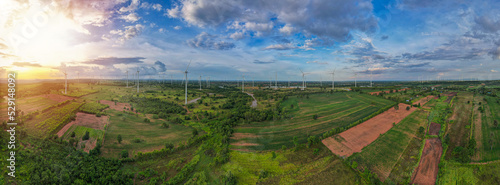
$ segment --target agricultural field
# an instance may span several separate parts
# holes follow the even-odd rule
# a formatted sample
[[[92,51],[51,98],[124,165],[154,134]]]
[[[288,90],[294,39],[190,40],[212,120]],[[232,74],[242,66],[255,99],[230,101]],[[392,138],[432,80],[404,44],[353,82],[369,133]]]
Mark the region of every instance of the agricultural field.
[[[449,101],[449,97],[443,96],[439,99],[441,102],[436,105],[436,109],[440,110],[433,112],[434,122],[441,124],[443,128],[448,124],[445,137],[449,138],[448,146],[448,150],[446,152],[445,159],[449,160],[453,157],[452,153],[455,147],[466,147],[469,141],[472,127],[471,122],[472,111],[477,111],[472,109],[473,104],[478,104],[478,102],[475,102],[474,94],[467,92],[460,92],[456,97],[453,103],[453,107],[451,109],[453,112],[446,122],[440,122],[439,117],[445,116],[449,114],[448,108],[446,107]]]
[[[229,171],[235,175],[239,183],[244,184],[320,184],[325,182],[329,182],[335,184],[357,184],[366,183],[356,172],[343,162],[339,157],[331,155],[331,152],[324,146],[320,144],[312,148],[302,149],[295,151],[287,150],[285,151],[279,150],[275,152],[263,152],[251,153],[236,151],[230,151],[231,158],[230,162],[221,167],[225,171]]]
[[[500,162],[496,162],[487,163],[481,164],[462,164],[454,162],[445,162],[440,165],[439,177],[436,184],[440,185],[463,184],[500,184],[500,176],[497,174],[500,174]]]
[[[87,152],[88,152],[95,147],[98,142],[102,142],[104,135],[104,131],[102,130],[90,128],[78,125],[72,125],[66,132],[62,137],[62,138],[66,140],[70,140],[72,138],[76,140],[78,144],[77,144],[76,148],[78,149],[82,149]],[[87,131],[89,134],[89,138],[85,139],[83,138],[86,134]],[[73,131],[75,133],[74,138],[72,135]]]
[[[481,114],[481,118],[479,120],[480,125],[476,123],[475,131],[474,131],[476,139],[478,143],[478,152],[477,150],[478,158],[474,161],[482,162],[491,161],[500,159],[500,124],[497,122],[500,122],[500,107],[499,98],[488,96],[478,96],[478,102],[482,102],[480,106],[485,110]],[[476,111],[481,112],[480,109]]]
[[[296,136],[299,143],[305,143],[309,136],[319,136],[328,131],[338,127],[343,127],[362,119],[383,108],[392,105],[393,101],[374,97],[369,95],[349,92],[341,92],[337,93],[312,94],[304,97],[290,97],[281,105],[289,114],[294,116],[290,119],[274,121],[268,121],[257,123],[252,123],[237,127],[232,138],[232,146],[234,149],[253,150],[269,150],[282,148],[282,146],[289,147],[294,146],[293,139]]]
[[[54,134],[66,124],[76,118],[76,114],[83,103],[76,101],[68,101],[68,102],[52,108],[46,110],[35,116],[30,120],[25,123],[27,128],[29,132],[39,136],[48,136]]]
[[[422,137],[424,135],[423,131],[419,131],[419,127],[426,128],[427,124],[427,112],[422,110],[416,110],[388,131],[382,135],[369,145],[362,149],[362,151],[351,156],[348,160],[349,161],[358,163],[358,168],[369,168],[370,170],[378,175],[380,180],[383,181],[391,175],[393,182],[403,182],[409,178],[409,176],[400,177],[405,174],[398,171],[403,171],[406,173],[410,173],[418,159],[418,151],[420,148]],[[404,158],[403,153],[412,153],[409,160]],[[401,163],[408,162],[403,165],[395,165]],[[416,142],[417,146],[413,146]]]
[[[95,102],[87,102],[81,107],[80,111],[83,112],[91,114],[96,114],[101,113],[104,109],[109,108],[109,105],[107,105]]]
[[[26,115],[33,112],[42,110],[68,100],[72,100],[74,98],[53,94],[46,94],[44,95],[40,95],[18,99],[16,102],[17,109],[20,110]],[[7,108],[8,106],[7,102],[3,102],[5,103],[0,103],[0,111],[7,112]],[[4,120],[7,119],[7,114],[1,114],[0,116],[0,120]]]
[[[118,154],[123,150],[127,150],[130,154],[132,156],[139,152],[150,152],[154,150],[158,150],[165,147],[165,143],[169,142],[177,146],[181,143],[185,143],[192,135],[193,128],[168,122],[169,128],[163,128],[160,121],[147,123],[144,116],[139,116],[130,112],[120,112],[113,110],[109,110],[110,117],[110,121],[109,125],[106,129],[104,144],[102,149],[104,157],[118,157]],[[119,143],[117,139],[120,134],[123,140]]]

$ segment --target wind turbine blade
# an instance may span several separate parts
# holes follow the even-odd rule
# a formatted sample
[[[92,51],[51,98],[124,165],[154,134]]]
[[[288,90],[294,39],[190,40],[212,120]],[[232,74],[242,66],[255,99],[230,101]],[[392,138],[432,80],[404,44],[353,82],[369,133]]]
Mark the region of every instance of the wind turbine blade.
[[[186,69],[186,71],[187,71],[192,61],[191,59]]]
[[[300,72],[304,74],[304,72],[300,69],[298,70],[302,71]]]

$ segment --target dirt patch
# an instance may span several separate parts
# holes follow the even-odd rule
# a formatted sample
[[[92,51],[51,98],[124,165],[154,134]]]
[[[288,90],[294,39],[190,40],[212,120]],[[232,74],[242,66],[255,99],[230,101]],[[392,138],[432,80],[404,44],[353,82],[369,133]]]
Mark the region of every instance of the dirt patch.
[[[437,123],[432,122],[429,129],[429,135],[438,135],[441,127],[441,125]]]
[[[437,138],[432,138],[426,140],[421,159],[419,165],[416,169],[413,177],[412,184],[427,184],[431,185],[435,184],[437,177],[438,170],[438,166],[442,154],[442,150],[441,141]]]
[[[132,106],[128,103],[118,103],[118,101],[115,105],[115,102],[107,100],[100,100],[101,105],[102,104],[105,104],[111,106],[108,108],[113,109],[119,111],[123,111],[125,106],[129,111],[131,107]]]
[[[420,99],[414,103],[412,104],[417,104],[417,106],[420,102],[421,106],[422,106],[426,103],[433,98],[438,98],[433,96],[429,95],[431,96],[424,97]]]
[[[104,126],[109,123],[108,122],[108,116],[106,116],[96,117],[96,115],[78,112],[76,115],[76,120],[71,122],[67,124],[57,133],[58,137],[62,137],[64,134],[71,126],[76,125],[82,126],[95,129],[104,130]]]
[[[97,141],[98,140],[90,140],[92,141],[87,141],[85,144],[85,148],[83,150],[88,153],[88,152],[96,147]]]
[[[189,104],[194,103],[201,99],[201,97],[191,100],[190,100],[186,103]]]
[[[255,101],[252,101],[251,107],[254,108],[258,107],[257,106],[257,101],[253,94],[249,93],[246,94],[250,95],[254,100]]]
[[[362,149],[374,141],[382,134],[386,132],[393,127],[393,123],[398,123],[402,120],[418,108],[411,107],[410,110],[406,110],[407,104],[400,103],[398,105],[399,109],[392,108],[362,123],[348,130],[341,133],[337,136],[327,138],[322,141],[334,154],[347,157],[351,155],[356,152],[361,152]],[[336,137],[337,139],[333,138]]]

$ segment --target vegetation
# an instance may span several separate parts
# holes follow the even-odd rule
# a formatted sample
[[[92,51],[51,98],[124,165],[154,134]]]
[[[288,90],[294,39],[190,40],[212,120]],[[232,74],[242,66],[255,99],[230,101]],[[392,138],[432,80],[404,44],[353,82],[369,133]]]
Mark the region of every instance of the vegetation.
[[[80,111],[86,113],[92,114],[96,114],[101,113],[104,109],[109,108],[109,105],[102,104],[95,102],[87,102],[89,103],[85,103],[81,108]]]

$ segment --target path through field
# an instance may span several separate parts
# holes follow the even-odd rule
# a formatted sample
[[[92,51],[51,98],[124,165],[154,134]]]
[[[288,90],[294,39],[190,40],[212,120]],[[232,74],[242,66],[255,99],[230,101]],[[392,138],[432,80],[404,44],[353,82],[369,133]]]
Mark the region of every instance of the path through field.
[[[256,108],[257,106],[257,101],[253,94],[249,93],[246,94],[250,95],[254,100],[253,102],[252,100],[252,105],[251,106],[252,108]]]
[[[187,102],[189,104],[194,103],[201,99],[201,97],[198,97],[198,98],[191,100]]]
[[[362,123],[346,131],[334,136],[326,138],[322,142],[335,154],[341,156],[349,157],[356,152],[361,152],[362,149],[374,141],[382,134],[386,132],[393,127],[393,123],[397,124],[407,116],[417,109],[413,107],[406,111],[407,104],[399,103],[399,109],[392,108]]]
[[[416,169],[414,175],[412,179],[412,184],[427,185],[435,184],[437,176],[438,171],[438,167],[442,153],[442,149],[441,142],[438,138],[431,138],[426,140],[424,148],[419,165]]]

